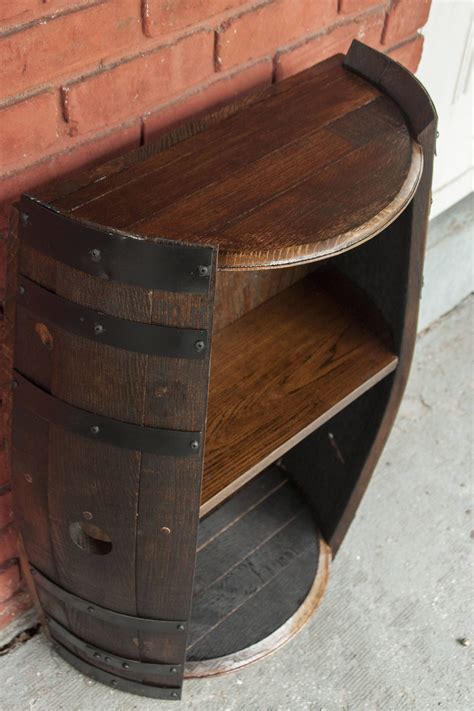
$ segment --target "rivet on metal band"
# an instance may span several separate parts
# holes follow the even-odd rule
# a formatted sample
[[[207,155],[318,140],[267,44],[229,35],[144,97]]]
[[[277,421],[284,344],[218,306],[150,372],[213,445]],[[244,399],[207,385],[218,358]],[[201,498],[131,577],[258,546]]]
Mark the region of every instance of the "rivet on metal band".
[[[99,278],[131,284],[148,289],[192,293],[205,293],[209,291],[211,271],[217,249],[169,240],[156,238],[150,239],[80,220],[59,212],[50,206],[45,205],[31,197],[23,195],[20,202],[21,220],[20,240],[24,243],[51,258]]]
[[[164,326],[133,321],[109,315],[78,304],[52,292],[24,276],[19,274],[19,283],[17,304],[45,322],[82,337],[128,351],[168,357],[202,359],[207,357],[207,330]]]
[[[16,387],[14,393],[14,406],[15,418],[21,419],[23,411],[31,412],[38,417],[61,428],[87,438],[91,438],[117,447],[159,455],[179,457],[197,456],[200,448],[201,433],[141,426],[98,415],[76,407],[59,399],[36,385],[17,371],[14,372]]]
[[[159,620],[128,615],[109,610],[77,596],[54,583],[36,568],[30,565],[30,570],[36,585],[54,598],[65,603],[70,607],[80,612],[92,615],[99,620],[113,626],[124,627],[130,630],[148,632],[154,634],[183,634],[187,630],[185,621]],[[43,605],[48,613],[47,601],[43,601]]]

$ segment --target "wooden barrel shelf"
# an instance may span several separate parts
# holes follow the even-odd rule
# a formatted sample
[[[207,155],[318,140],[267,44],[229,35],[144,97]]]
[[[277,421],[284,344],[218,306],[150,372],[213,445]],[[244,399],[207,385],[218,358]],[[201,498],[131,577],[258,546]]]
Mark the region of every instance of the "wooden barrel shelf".
[[[392,427],[407,379],[415,341],[437,119],[428,94],[410,73],[389,58],[355,41],[346,57],[335,56],[287,80],[196,117],[163,134],[154,143],[20,198],[9,244],[11,265],[5,314],[6,332],[14,332],[12,461],[14,505],[21,533],[23,570],[53,645],[77,670],[117,689],[160,699],[180,699],[184,677],[224,673],[267,655],[296,633],[319,605],[332,560],[353,518]]]

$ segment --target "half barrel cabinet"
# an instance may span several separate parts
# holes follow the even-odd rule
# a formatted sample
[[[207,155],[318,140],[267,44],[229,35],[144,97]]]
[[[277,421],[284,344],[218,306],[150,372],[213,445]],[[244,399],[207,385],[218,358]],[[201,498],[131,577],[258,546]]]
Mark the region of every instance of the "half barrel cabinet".
[[[21,533],[24,570],[55,650],[81,672],[117,689],[161,699],[180,698],[183,678],[216,674],[243,666],[276,649],[302,626],[318,605],[326,584],[329,566],[351,522],[394,421],[408,375],[415,339],[436,130],[436,114],[427,93],[407,69],[356,41],[346,56],[335,56],[287,80],[182,124],[153,143],[80,175],[21,197],[11,235],[12,298],[7,301],[7,322],[15,321],[12,455],[16,514]]]

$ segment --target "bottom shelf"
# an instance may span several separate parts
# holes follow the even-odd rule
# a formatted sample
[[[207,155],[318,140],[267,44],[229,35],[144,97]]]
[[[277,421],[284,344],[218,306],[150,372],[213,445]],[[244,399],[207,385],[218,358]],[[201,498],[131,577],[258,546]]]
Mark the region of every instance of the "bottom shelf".
[[[304,624],[318,606],[327,583],[331,550],[321,538],[311,513],[302,495],[278,466],[272,465],[201,522],[200,527],[191,626],[188,640],[186,677],[194,677],[219,674],[236,669],[269,654],[290,639]]]

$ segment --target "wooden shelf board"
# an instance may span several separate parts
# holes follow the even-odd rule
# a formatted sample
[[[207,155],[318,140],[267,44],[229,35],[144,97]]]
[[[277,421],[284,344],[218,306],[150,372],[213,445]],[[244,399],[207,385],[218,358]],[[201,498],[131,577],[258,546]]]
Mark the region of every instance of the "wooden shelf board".
[[[357,320],[350,304],[346,305],[334,297],[326,287],[325,278],[316,273],[305,278],[218,332],[214,337],[211,364],[211,374],[201,510],[201,516],[205,515],[258,473],[396,368],[397,358],[381,338]]]
[[[421,147],[412,139],[405,118],[397,105],[376,87],[341,66],[342,56],[329,60],[201,118],[189,121],[155,143],[91,171],[80,179],[41,191],[39,200],[76,218],[150,239],[161,238],[219,247],[218,268],[228,270],[268,268],[320,259],[350,249],[377,234],[400,213],[412,197],[420,179],[423,164]]]
[[[272,652],[295,634],[310,617],[319,604],[328,579],[330,551],[322,539],[311,511],[303,494],[280,468],[273,465],[240,490],[236,495],[204,520],[200,527],[191,620],[187,644],[186,676],[203,676],[223,673],[247,664]]]

